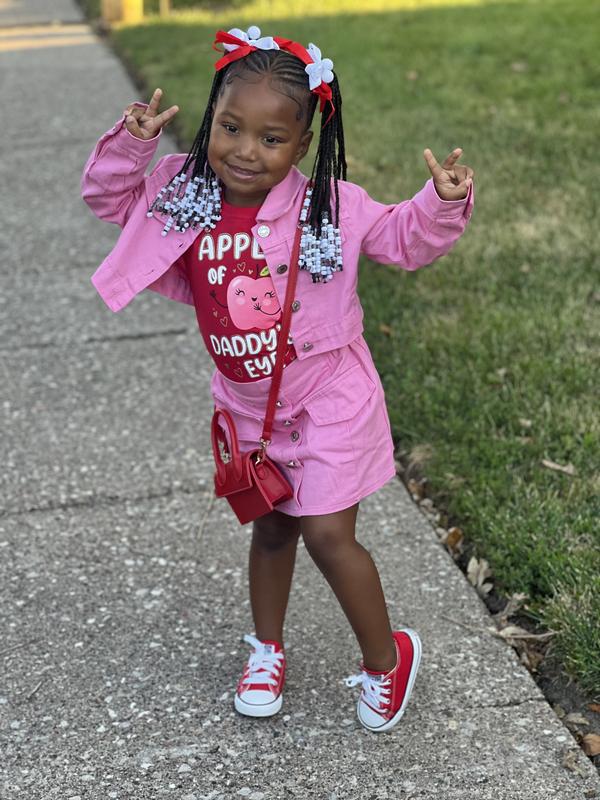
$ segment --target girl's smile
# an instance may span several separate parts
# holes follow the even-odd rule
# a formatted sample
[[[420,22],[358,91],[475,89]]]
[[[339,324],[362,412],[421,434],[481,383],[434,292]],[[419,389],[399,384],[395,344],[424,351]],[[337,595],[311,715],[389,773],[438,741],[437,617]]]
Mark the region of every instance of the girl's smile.
[[[252,207],[261,205],[271,188],[283,180],[293,165],[298,163],[307,152],[313,133],[306,129],[306,106],[279,90],[272,77],[268,76],[253,81],[241,76],[228,83],[216,104],[211,129],[207,155],[211,167],[225,187],[225,201],[233,205]]]
[[[234,177],[240,180],[249,181],[256,179],[261,173],[257,171],[250,170],[239,167],[232,164],[226,163],[227,170],[231,172]]]

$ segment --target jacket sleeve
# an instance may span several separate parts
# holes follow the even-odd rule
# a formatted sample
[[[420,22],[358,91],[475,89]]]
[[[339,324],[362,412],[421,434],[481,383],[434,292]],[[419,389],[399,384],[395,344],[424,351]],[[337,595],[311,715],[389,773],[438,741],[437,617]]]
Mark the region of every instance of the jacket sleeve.
[[[150,139],[142,140],[130,134],[125,125],[125,115],[117,123],[100,138],[85,165],[81,180],[81,193],[84,200],[96,216],[105,221],[124,226],[131,212],[144,190],[145,169],[154,155],[161,133]],[[147,107],[147,104],[137,102],[133,105]],[[162,159],[158,161],[153,172],[158,168]]]
[[[359,190],[353,200],[363,234],[361,252],[374,261],[395,265],[406,270],[415,270],[432,262],[449,251],[462,234],[471,216],[474,202],[474,188],[473,183],[465,199],[454,201],[444,201],[438,195],[432,179],[429,179],[421,190],[412,198],[398,204],[386,205],[375,201],[360,187],[353,187]]]

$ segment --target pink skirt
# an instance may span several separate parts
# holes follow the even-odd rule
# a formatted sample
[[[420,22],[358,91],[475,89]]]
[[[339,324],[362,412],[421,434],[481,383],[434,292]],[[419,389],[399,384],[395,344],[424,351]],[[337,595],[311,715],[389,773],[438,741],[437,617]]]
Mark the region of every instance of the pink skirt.
[[[336,512],[350,507],[395,477],[394,450],[383,387],[366,342],[362,335],[344,347],[292,362],[284,369],[273,426],[272,440],[267,452],[285,474],[294,490],[294,497],[276,506],[277,510],[295,517]],[[211,381],[211,389],[216,406],[225,408],[233,415],[241,452],[258,447],[271,381],[270,377],[247,383],[233,382],[215,368]]]

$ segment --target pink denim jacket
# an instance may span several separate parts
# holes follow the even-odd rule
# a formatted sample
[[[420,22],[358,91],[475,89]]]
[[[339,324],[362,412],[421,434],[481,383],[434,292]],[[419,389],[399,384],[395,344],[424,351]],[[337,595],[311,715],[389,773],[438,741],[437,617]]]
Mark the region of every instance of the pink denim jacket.
[[[300,271],[297,282],[295,312],[292,317],[291,333],[299,359],[345,346],[363,332],[363,311],[357,292],[358,260],[361,253],[373,260],[411,270],[427,265],[448,252],[463,232],[472,212],[474,196],[473,185],[464,201],[443,201],[437,194],[431,178],[412,199],[389,205],[376,202],[358,185],[343,181],[339,183],[341,232],[344,268],[327,283],[314,285],[308,272]],[[123,117],[100,138],[85,166],[81,181],[82,197],[97,217],[119,225],[123,229],[115,246],[93,275],[92,282],[110,310],[119,311],[144,289],[148,288],[176,301],[193,304],[191,289],[182,267],[182,256],[200,232],[190,229],[182,233],[173,230],[165,237],[160,236],[166,217],[156,212],[149,218],[147,212],[159,189],[175,175],[184,162],[186,154],[171,154],[159,159],[150,175],[144,173],[155,152],[160,134],[149,140],[140,140],[127,131]],[[283,181],[270,191],[259,212],[253,231],[265,256],[280,303],[284,300],[292,245],[307,178],[294,166]]]

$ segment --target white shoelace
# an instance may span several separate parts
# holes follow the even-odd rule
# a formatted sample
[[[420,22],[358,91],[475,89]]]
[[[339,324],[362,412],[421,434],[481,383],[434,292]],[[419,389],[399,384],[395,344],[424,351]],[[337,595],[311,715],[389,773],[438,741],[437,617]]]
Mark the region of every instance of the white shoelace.
[[[265,650],[265,645],[258,639],[250,635],[244,635],[244,641],[253,646],[256,650],[249,656],[248,667],[249,673],[243,681],[244,684],[261,684],[276,685],[279,680],[275,677],[275,673],[280,671],[281,665],[284,659],[284,654],[281,652],[269,652]]]
[[[362,685],[362,691],[366,702],[375,709],[384,711],[391,701],[391,689],[385,688],[391,685],[391,679],[383,681],[383,676],[374,677],[365,671],[357,675],[351,676],[345,679],[346,686],[351,687]]]

